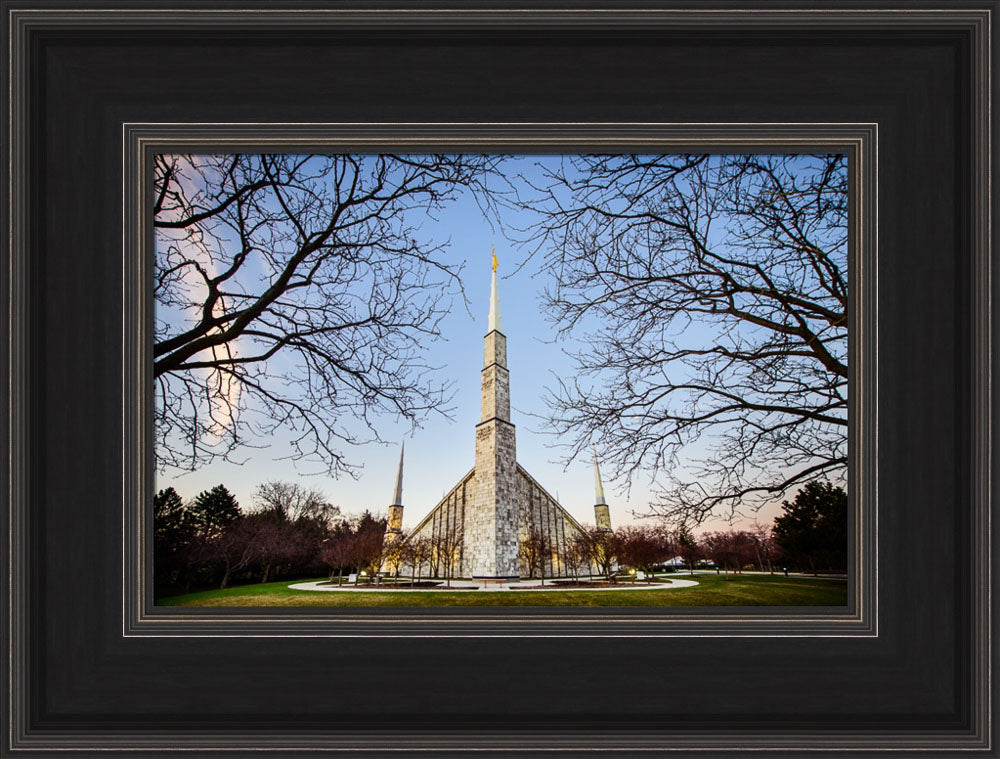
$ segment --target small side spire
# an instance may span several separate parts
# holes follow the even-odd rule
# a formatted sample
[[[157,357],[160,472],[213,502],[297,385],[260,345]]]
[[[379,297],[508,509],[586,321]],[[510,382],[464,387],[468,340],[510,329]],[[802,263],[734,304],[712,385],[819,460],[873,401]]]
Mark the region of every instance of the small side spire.
[[[597,505],[601,505],[606,504],[605,496],[597,459],[596,448],[592,446],[595,483],[596,498],[595,503]]]
[[[610,516],[610,509],[606,502],[603,486],[601,479],[596,452],[596,447],[592,446],[594,465],[595,488],[596,494],[594,509],[595,511],[595,520],[598,531],[603,532],[612,532]]]
[[[497,258],[495,254],[495,248],[491,246],[492,264],[492,273],[489,324],[488,332],[495,331],[502,332],[502,326],[497,285]]]
[[[393,500],[388,509],[384,539],[384,545],[386,549],[396,546],[402,538],[402,519],[403,515],[402,494],[403,460],[405,443],[401,443],[400,456]],[[398,576],[400,565],[400,554],[394,549],[384,553],[385,561],[380,568],[380,572],[393,572]]]
[[[393,500],[388,509],[385,536],[385,545],[393,545],[402,538],[402,520],[403,516],[402,493],[403,462],[405,443],[401,444],[400,456],[397,475]]]
[[[397,506],[402,506],[402,493],[404,456],[405,442],[401,444],[401,446],[397,477],[395,486],[394,497],[392,505]]]

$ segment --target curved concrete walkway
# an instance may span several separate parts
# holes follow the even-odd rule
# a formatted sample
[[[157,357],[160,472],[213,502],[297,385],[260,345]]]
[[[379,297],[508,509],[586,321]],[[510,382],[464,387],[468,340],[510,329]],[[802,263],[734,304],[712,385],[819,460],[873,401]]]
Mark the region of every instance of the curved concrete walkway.
[[[442,585],[432,589],[422,588],[376,588],[365,586],[327,584],[329,581],[319,581],[290,584],[288,589],[308,591],[363,592],[438,592],[442,590],[460,590],[468,592],[491,592],[517,590],[536,590],[540,592],[562,592],[573,591],[598,592],[616,590],[663,590],[696,586],[700,583],[693,580],[684,580],[670,578],[668,582],[649,584],[638,584],[633,587],[630,583],[624,582],[616,586],[588,588],[572,587],[563,587],[548,585],[542,586],[538,580],[520,581],[504,584],[502,588],[491,583],[485,587],[483,583],[464,581],[453,581],[450,589]]]

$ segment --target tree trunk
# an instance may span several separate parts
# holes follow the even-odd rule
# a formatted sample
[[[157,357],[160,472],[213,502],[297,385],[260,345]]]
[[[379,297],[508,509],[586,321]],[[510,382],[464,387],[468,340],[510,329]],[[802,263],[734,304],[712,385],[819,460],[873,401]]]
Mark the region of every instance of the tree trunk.
[[[225,589],[227,585],[228,580],[230,573],[230,568],[228,562],[227,562],[222,580],[220,585],[220,589]]]

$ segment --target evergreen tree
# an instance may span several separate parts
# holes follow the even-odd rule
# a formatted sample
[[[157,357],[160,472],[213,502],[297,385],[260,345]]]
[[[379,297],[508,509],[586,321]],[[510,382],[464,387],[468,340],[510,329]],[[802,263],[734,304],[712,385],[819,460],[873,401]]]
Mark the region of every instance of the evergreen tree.
[[[833,569],[845,569],[847,564],[847,495],[843,488],[835,486],[828,482],[814,481],[806,484],[797,494],[793,502],[785,501],[782,506],[782,514],[775,518],[773,536],[793,565],[815,572],[820,568]]]
[[[198,495],[190,508],[190,512],[199,532],[206,537],[214,537],[221,533],[241,516],[239,505],[233,495],[221,483],[210,490],[204,491]]]
[[[179,539],[186,539],[190,520],[180,496],[171,486],[157,492],[153,500],[154,530],[154,539],[158,542],[170,546],[176,544]]]
[[[178,493],[171,486],[156,493],[153,500],[154,570],[156,582],[160,584],[171,584],[177,581],[179,574],[183,571],[188,548],[194,532],[193,521]]]

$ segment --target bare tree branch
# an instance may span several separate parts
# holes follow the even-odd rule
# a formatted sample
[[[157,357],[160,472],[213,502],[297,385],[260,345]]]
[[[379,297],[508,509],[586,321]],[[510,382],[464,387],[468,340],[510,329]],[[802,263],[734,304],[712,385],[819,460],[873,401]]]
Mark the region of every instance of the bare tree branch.
[[[439,325],[455,296],[463,297],[460,262],[449,260],[444,247],[421,237],[419,222],[465,191],[481,192],[500,159],[495,156],[290,155],[156,156],[154,173],[156,252],[154,288],[157,310],[153,355],[157,397],[157,466],[194,469],[217,458],[236,461],[245,448],[258,446],[280,431],[292,435],[293,459],[318,463],[331,474],[352,473],[355,466],[343,455],[347,445],[379,439],[378,422],[388,415],[417,425],[429,412],[448,413],[451,383],[435,379],[435,368],[423,361],[427,343],[440,337]]]
[[[847,177],[845,156],[688,155],[684,156],[593,155],[569,158],[522,194],[522,207],[538,214],[525,240],[555,278],[543,301],[562,338],[577,338],[584,347],[573,352],[575,375],[557,378],[548,395],[547,428],[567,440],[567,463],[595,443],[616,477],[630,486],[637,476],[652,476],[658,488],[652,513],[679,521],[700,521],[712,513],[752,509],[779,498],[790,488],[820,477],[842,479],[846,471],[847,380]]]

